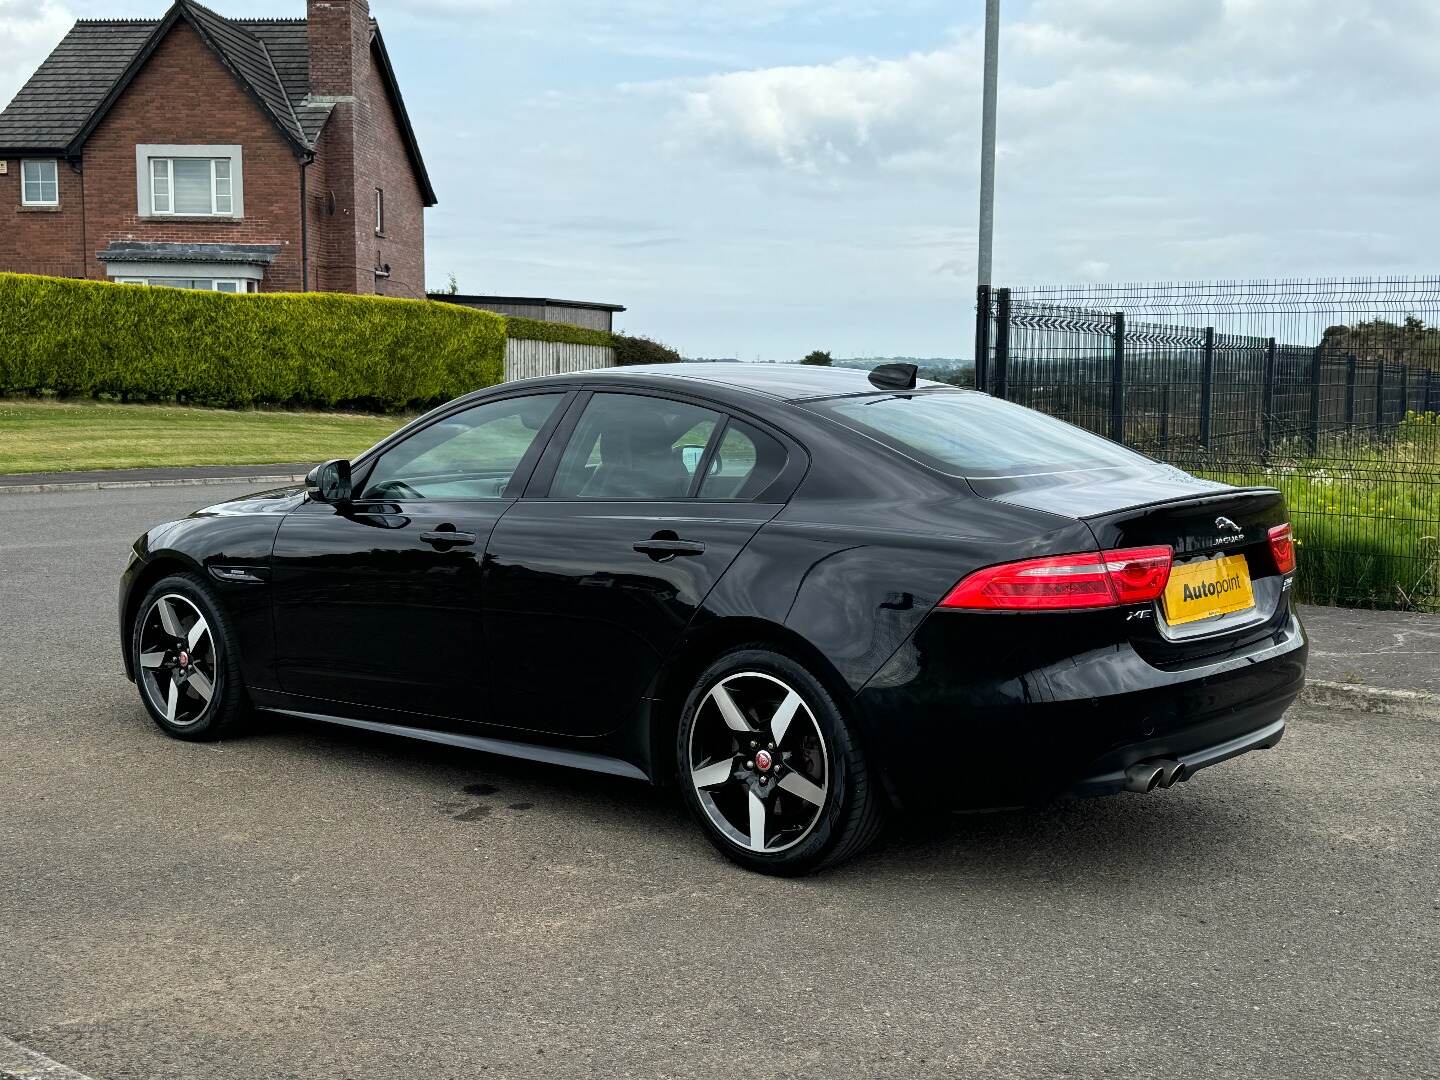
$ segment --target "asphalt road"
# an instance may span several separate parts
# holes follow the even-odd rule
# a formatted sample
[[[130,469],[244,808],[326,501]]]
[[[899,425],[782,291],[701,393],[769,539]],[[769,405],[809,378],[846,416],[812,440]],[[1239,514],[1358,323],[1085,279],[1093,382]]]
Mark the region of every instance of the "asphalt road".
[[[96,1078],[327,1077],[1122,1077],[1440,1077],[1440,723],[1299,709],[1279,750],[1246,756],[1166,793],[902,825],[876,853],[829,875],[788,883],[745,874],[716,858],[675,802],[640,785],[316,726],[278,724],[248,739],[208,746],[169,741],[147,720],[119,662],[113,588],[128,544],[148,523],[227,496],[220,488],[0,496],[0,1034]]]

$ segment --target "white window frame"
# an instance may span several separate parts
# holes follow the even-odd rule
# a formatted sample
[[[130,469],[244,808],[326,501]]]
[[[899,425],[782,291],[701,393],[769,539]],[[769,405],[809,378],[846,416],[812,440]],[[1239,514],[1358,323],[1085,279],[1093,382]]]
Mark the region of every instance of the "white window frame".
[[[139,216],[205,220],[210,219],[243,218],[243,152],[241,146],[233,144],[136,144],[137,207]],[[210,159],[211,191],[211,213],[175,213],[175,197],[173,161],[178,158]],[[228,211],[215,211],[219,200],[216,160],[229,160],[230,207]],[[166,209],[156,209],[153,163],[156,159],[167,162],[164,172],[167,190]]]
[[[375,192],[375,236],[385,236],[385,227],[384,192],[382,188],[376,187]]]
[[[223,196],[218,192],[222,178],[229,187],[231,180],[232,164],[229,158],[198,158],[150,157],[151,213],[156,216],[197,217],[221,217],[228,218],[233,216],[233,188]],[[208,163],[210,176],[210,208],[209,212],[179,211],[175,208],[176,193],[174,165],[177,160],[200,160]],[[161,210],[159,203],[161,196],[155,189],[160,172],[163,172],[166,190],[163,197],[167,203],[167,208]],[[229,199],[232,206],[222,210],[219,203],[221,197]],[[219,176],[222,170],[218,167],[222,161],[225,165],[226,177]],[[156,166],[163,166],[163,170],[158,170]]]
[[[201,291],[223,292],[230,295],[243,294],[251,291],[248,286],[252,283],[246,279],[236,278],[212,278],[209,290],[194,290]],[[153,283],[150,278],[142,277],[117,277],[110,279],[116,283],[149,286]],[[226,290],[218,287],[223,284],[236,286],[233,290]],[[156,287],[174,287],[161,285]],[[199,280],[199,278],[191,278],[190,280]]]
[[[21,185],[21,202],[22,206],[43,207],[58,207],[60,203],[59,176],[59,160],[55,158],[26,158],[21,160],[20,177]],[[53,200],[33,200],[28,197],[26,190],[28,182],[26,176],[26,165],[39,165],[50,164],[54,173],[55,196]],[[38,182],[43,191],[45,183],[43,175]]]

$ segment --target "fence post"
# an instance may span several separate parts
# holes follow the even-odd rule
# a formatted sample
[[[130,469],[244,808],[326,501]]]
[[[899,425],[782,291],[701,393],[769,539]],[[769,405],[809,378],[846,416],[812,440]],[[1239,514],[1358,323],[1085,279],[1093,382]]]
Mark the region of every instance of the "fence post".
[[[1318,451],[1321,422],[1321,397],[1323,374],[1324,344],[1315,347],[1312,363],[1307,440],[1308,451],[1313,457]]]
[[[1277,341],[1272,336],[1267,341],[1262,374],[1261,431],[1261,450],[1262,462],[1268,464],[1271,450],[1272,440],[1275,372],[1277,348]]]
[[[1205,328],[1204,348],[1202,369],[1199,440],[1201,445],[1208,450],[1211,446],[1213,418],[1213,398],[1215,355],[1215,330],[1212,326]]]
[[[1167,370],[1166,379],[1162,389],[1159,438],[1159,444],[1162,451],[1168,451],[1170,442],[1171,398],[1171,386]]]
[[[1111,395],[1111,439],[1123,445],[1125,441],[1125,319],[1123,311],[1114,313]]]
[[[978,285],[977,290],[975,343],[975,389],[982,392],[988,392],[988,363],[990,344],[991,291],[989,285]]]
[[[1376,365],[1375,431],[1377,436],[1383,436],[1384,431],[1385,405],[1385,395],[1384,391],[1385,377],[1385,367],[1384,360],[1379,360]]]
[[[1400,367],[1401,405],[1399,417],[1403,421],[1409,410],[1410,385],[1409,380],[1409,368],[1408,364],[1401,362]]]
[[[994,395],[1004,400],[1008,398],[1008,369],[1011,313],[1011,289],[1001,287],[997,292],[994,362]]]
[[[1353,353],[1347,356],[1346,366],[1345,422],[1347,433],[1353,434],[1355,419],[1356,389],[1357,379],[1357,359]]]

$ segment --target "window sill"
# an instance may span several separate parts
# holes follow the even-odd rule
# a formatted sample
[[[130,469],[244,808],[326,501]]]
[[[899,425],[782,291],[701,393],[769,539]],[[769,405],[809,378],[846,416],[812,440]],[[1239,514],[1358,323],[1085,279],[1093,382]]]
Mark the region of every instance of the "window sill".
[[[228,215],[178,214],[146,215],[142,214],[138,219],[144,222],[158,223],[173,222],[197,222],[220,223],[228,222],[239,223],[245,219]]]
[[[18,208],[19,212],[26,213],[50,213],[59,212],[62,208],[60,204],[21,204]]]

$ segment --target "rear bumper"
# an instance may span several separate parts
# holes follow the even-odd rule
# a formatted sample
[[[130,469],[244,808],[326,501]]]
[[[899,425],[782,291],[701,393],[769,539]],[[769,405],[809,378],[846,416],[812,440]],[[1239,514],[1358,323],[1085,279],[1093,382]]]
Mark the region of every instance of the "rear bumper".
[[[1139,761],[1162,759],[1177,761],[1182,768],[1179,778],[1187,780],[1200,770],[1238,756],[1252,750],[1269,749],[1279,744],[1285,734],[1285,721],[1278,718],[1255,731],[1209,746],[1174,755],[1166,754],[1157,747],[1153,753],[1146,753],[1143,746],[1134,746],[1133,751],[1140,754]],[[1114,794],[1127,790],[1128,778],[1125,768],[1119,767],[1087,777],[1073,785],[1066,793],[1076,799]]]
[[[1187,775],[1253,749],[1274,746],[1284,734],[1283,715],[1303,688],[1308,646],[1301,625],[1287,604],[1261,638],[1230,652],[1181,665],[1159,667],[1090,622],[1099,615],[1063,621],[966,614],[931,617],[855,698],[865,740],[895,800],[906,806],[929,805],[964,808],[1015,805],[1124,791],[1127,767],[1159,758],[1184,763]],[[1087,650],[1076,645],[1108,638],[1113,643]]]

